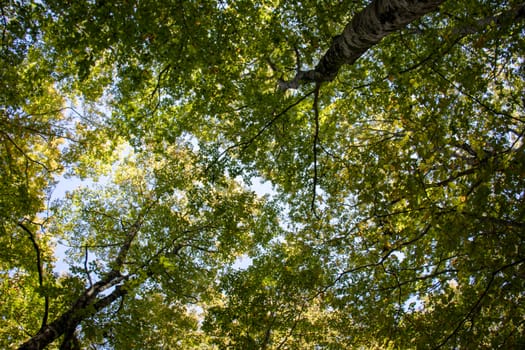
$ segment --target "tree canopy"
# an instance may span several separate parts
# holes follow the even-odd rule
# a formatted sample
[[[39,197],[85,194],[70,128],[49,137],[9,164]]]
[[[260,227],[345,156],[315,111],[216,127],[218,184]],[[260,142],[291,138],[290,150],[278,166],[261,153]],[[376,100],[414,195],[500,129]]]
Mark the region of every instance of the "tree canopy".
[[[0,244],[0,347],[10,349],[459,349],[524,348],[525,342],[525,3],[513,0],[408,0],[302,1],[19,0],[1,2],[0,95]],[[55,194],[67,181],[80,185],[61,196]]]

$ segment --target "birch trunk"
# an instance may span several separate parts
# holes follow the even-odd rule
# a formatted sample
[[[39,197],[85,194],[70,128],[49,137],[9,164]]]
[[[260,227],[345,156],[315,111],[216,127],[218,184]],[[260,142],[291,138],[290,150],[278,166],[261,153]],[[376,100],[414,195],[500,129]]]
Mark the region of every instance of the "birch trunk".
[[[438,7],[445,0],[374,0],[362,11],[354,16],[346,26],[342,34],[335,37],[330,47],[313,70],[297,72],[295,77],[290,82],[280,81],[280,89],[295,89],[303,83],[312,82],[322,82],[331,81],[336,77],[341,66],[345,64],[351,65],[369,49],[378,43],[386,36],[403,28],[409,23],[431,12],[436,11]]]

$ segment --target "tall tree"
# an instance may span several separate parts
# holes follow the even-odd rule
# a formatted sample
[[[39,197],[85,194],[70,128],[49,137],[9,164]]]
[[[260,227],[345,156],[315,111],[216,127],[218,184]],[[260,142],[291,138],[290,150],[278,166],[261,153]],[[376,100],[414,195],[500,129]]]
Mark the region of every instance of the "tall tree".
[[[72,193],[60,204],[51,229],[69,249],[67,253],[72,274],[64,276],[58,281],[63,287],[74,286],[73,290],[62,296],[70,301],[52,322],[42,327],[38,333],[19,348],[24,349],[42,349],[61,336],[61,349],[70,349],[75,343],[147,348],[159,348],[179,342],[186,345],[198,341],[198,334],[192,336],[197,320],[193,320],[187,307],[192,304],[197,306],[206,299],[214,297],[213,285],[223,265],[234,261],[239,255],[257,251],[271,236],[268,230],[275,226],[272,207],[224,176],[210,184],[195,165],[197,160],[189,147],[168,147],[163,158],[147,153],[138,156],[131,155],[115,164],[110,185],[97,189],[80,189]],[[138,307],[137,303],[153,307],[153,311],[166,313],[149,319],[139,316],[146,311]],[[77,339],[76,330],[82,322],[83,341]],[[143,328],[138,339],[133,333],[134,327]],[[113,327],[126,334],[111,334]],[[178,330],[181,334],[168,332]],[[131,343],[121,343],[126,339]]]
[[[44,208],[55,176],[63,171],[59,148],[67,134],[66,118],[63,112],[63,99],[48,77],[52,70],[45,60],[39,40],[41,14],[41,7],[22,2],[8,3],[2,3],[1,22],[2,29],[0,55],[0,152],[0,243],[3,247],[0,257],[0,338],[7,340],[2,346],[19,342],[48,321],[50,302],[45,290],[53,280],[50,267],[53,257],[50,237],[46,235],[43,229],[45,219]]]
[[[521,347],[525,341],[523,316],[524,266],[524,100],[525,72],[523,68],[525,3],[517,1],[466,0],[461,2],[376,0],[344,2],[174,1],[47,1],[36,4],[24,1],[2,6],[2,60],[17,56],[18,63],[1,71],[11,85],[21,78],[20,94],[4,92],[5,111],[46,111],[47,102],[28,95],[33,80],[58,112],[71,100],[85,108],[64,131],[53,132],[55,143],[38,161],[54,160],[60,167],[44,173],[34,161],[30,171],[10,164],[5,189],[43,176],[47,179],[31,190],[33,209],[21,209],[26,201],[2,198],[2,213],[16,213],[1,238],[19,244],[18,235],[26,237],[15,258],[3,259],[4,291],[14,287],[27,292],[26,300],[13,293],[3,294],[9,332],[4,345],[26,348],[87,346],[113,348],[217,347],[250,348],[470,348]],[[83,178],[107,178],[105,187],[78,190],[48,210],[48,220],[36,220],[46,207],[44,194],[61,168]],[[15,136],[13,127],[5,144],[17,151],[17,165],[44,139],[32,130]],[[71,273],[59,277],[51,274],[53,238],[69,246]],[[48,126],[72,113],[26,112],[24,122]],[[262,178],[273,185],[273,202],[256,196],[246,187]],[[252,263],[240,270],[232,266],[237,256],[250,255]],[[15,154],[5,146],[2,154]]]

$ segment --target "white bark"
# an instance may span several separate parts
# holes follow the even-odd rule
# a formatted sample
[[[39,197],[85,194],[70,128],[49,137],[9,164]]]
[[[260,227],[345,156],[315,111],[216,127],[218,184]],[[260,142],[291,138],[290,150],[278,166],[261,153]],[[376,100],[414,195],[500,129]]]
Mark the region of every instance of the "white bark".
[[[409,23],[429,13],[437,10],[439,5],[445,0],[373,0],[364,10],[355,15],[345,28],[342,34],[335,37],[330,47],[313,70],[305,71],[298,71],[293,79],[287,82],[281,81],[279,85],[282,90],[295,89],[303,83],[332,81],[337,75],[342,65],[346,64],[351,65],[369,49],[378,43],[386,36],[403,28]]]

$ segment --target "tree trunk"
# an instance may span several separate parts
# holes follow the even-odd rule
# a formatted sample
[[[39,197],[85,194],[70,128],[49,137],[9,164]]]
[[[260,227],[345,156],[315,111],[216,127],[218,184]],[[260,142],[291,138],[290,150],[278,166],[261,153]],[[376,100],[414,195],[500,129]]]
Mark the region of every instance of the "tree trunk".
[[[431,12],[435,11],[444,0],[373,0],[364,10],[354,16],[346,26],[342,34],[335,37],[331,45],[314,70],[304,71],[298,71],[293,79],[289,82],[281,81],[279,85],[282,90],[295,89],[302,83],[332,81],[337,75],[340,68],[343,64],[352,64],[370,48],[381,41],[386,36],[405,27],[409,23]]]
[[[75,330],[81,321],[95,314],[99,311],[125,295],[127,290],[118,285],[113,292],[93,303],[88,303],[78,302],[69,310],[63,314],[57,319],[44,327],[33,337],[19,347],[19,350],[38,350],[43,349],[61,336]],[[89,290],[86,290],[79,301],[83,299],[87,295]]]
[[[105,275],[101,280],[95,283],[85,290],[72,307],[57,319],[51,323],[42,327],[37,334],[20,346],[18,350],[36,350],[43,349],[48,345],[63,335],[65,335],[64,343],[69,343],[71,337],[79,324],[85,319],[95,314],[99,311],[125,295],[127,291],[123,285],[131,276],[130,275],[124,276],[120,272],[124,264],[125,259],[134,240],[138,234],[142,225],[144,217],[140,216],[126,231],[126,239],[120,247],[119,251],[112,265],[112,270]],[[97,299],[100,293],[113,287],[116,287],[111,293],[104,297]],[[152,207],[148,206],[146,212]],[[88,278],[90,273],[86,271]]]

